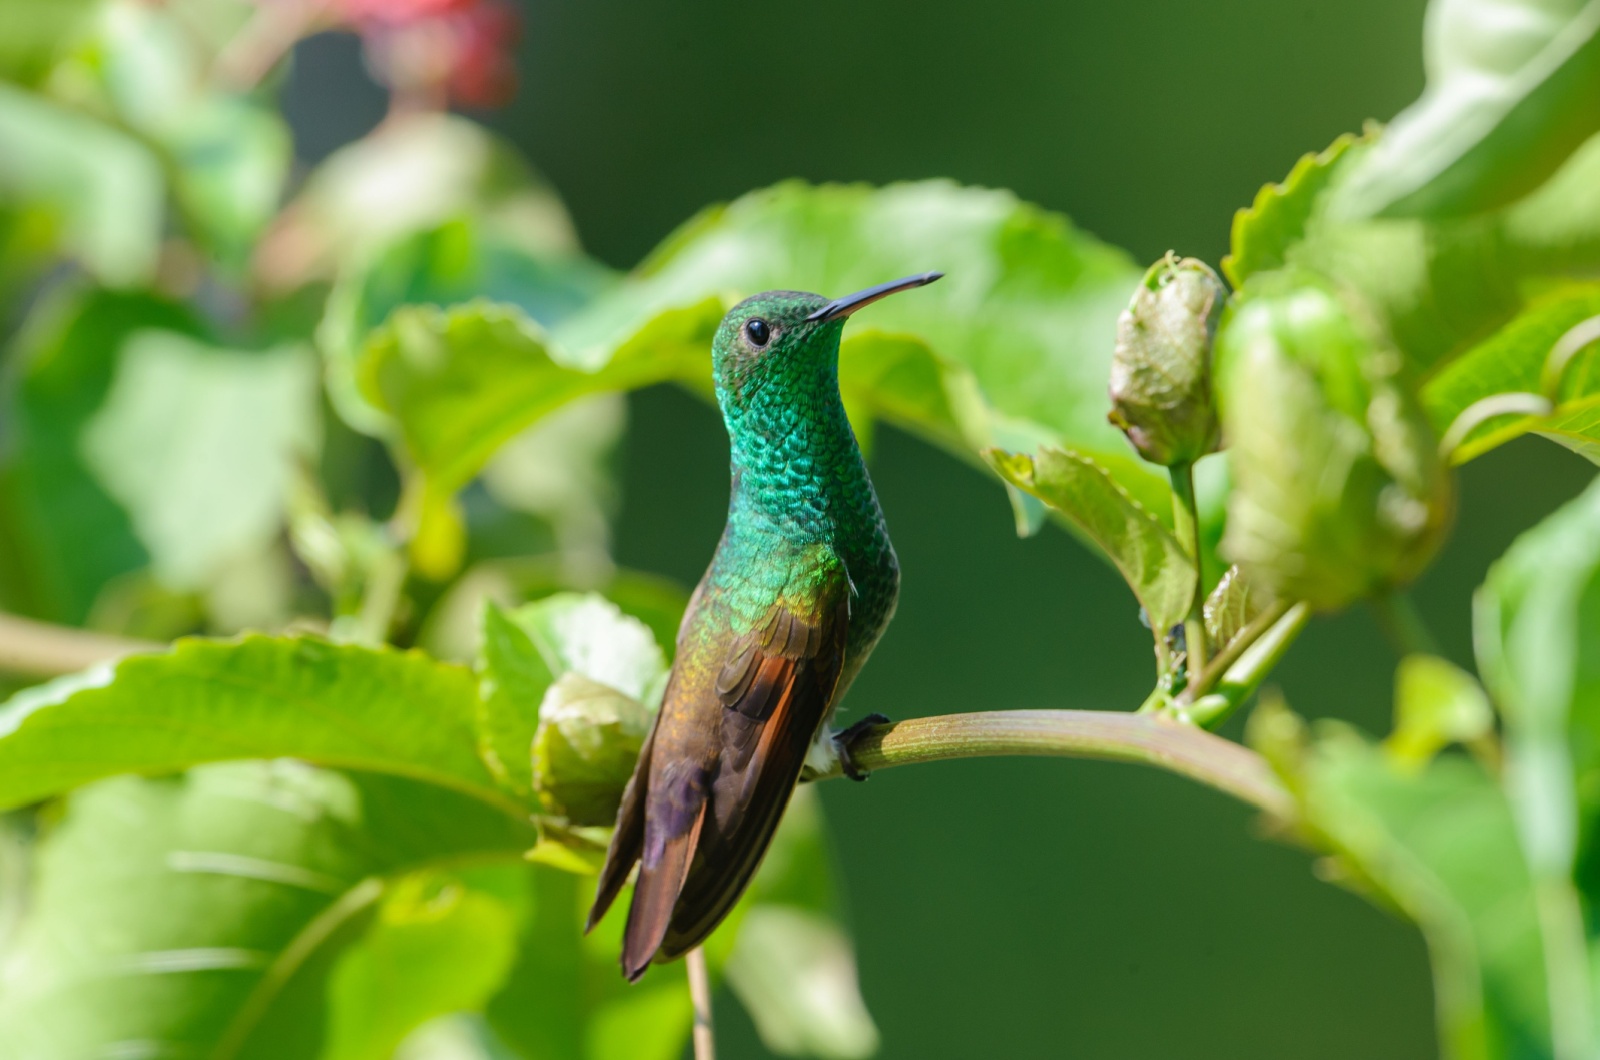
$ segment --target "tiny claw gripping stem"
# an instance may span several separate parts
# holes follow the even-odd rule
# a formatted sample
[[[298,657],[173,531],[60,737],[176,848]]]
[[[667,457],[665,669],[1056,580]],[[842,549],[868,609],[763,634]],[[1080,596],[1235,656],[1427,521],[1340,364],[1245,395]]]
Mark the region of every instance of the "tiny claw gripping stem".
[[[855,741],[867,732],[890,721],[888,717],[880,713],[874,713],[866,716],[844,729],[836,733],[832,737],[842,772],[853,781],[865,781],[871,775],[857,768],[852,758],[851,749]]]

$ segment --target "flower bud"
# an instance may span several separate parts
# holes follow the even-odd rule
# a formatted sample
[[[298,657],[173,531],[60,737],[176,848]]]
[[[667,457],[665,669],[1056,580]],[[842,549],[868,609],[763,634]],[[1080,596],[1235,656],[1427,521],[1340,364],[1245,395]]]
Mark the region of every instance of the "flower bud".
[[[549,813],[563,817],[574,826],[613,825],[623,792],[651,723],[649,711],[633,697],[570,670],[549,687],[541,703],[533,745],[533,786]]]
[[[1119,318],[1109,386],[1113,407],[1108,419],[1122,430],[1146,461],[1166,466],[1190,463],[1218,447],[1218,426],[1211,389],[1211,359],[1213,335],[1227,296],[1222,282],[1208,266],[1195,259],[1178,259],[1171,252],[1148,270],[1128,306]]]
[[[1299,274],[1273,272],[1250,282],[1235,298],[1217,337],[1218,392],[1233,481],[1223,553],[1278,599],[1304,600],[1326,611],[1407,582],[1423,569],[1441,540],[1452,509],[1452,484],[1432,433],[1414,396],[1401,378],[1402,359],[1325,283]]]

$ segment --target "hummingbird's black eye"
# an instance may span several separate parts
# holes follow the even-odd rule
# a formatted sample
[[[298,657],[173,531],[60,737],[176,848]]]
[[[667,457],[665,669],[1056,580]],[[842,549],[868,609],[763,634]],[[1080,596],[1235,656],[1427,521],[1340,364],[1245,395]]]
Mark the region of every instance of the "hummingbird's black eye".
[[[753,318],[745,324],[745,332],[751,344],[757,348],[765,347],[769,342],[771,335],[769,324],[760,318]]]

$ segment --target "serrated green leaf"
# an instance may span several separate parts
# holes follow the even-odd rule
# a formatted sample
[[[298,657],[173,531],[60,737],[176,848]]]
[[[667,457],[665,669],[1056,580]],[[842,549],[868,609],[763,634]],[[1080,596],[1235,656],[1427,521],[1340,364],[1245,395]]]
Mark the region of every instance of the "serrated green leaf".
[[[0,1055],[10,1060],[74,1060],[86,1056],[193,1056],[253,1060],[316,1056],[324,1031],[324,986],[331,962],[360,932],[390,878],[445,862],[496,857],[513,863],[531,836],[527,826],[469,797],[399,778],[331,773],[291,762],[208,765],[181,777],[152,780],[116,777],[71,796],[63,819],[39,846],[32,902],[0,996]]]
[[[1585,138],[1600,130],[1600,3],[1595,0],[1453,0],[1430,5],[1424,50],[1430,79],[1422,97],[1393,121],[1342,193],[1341,211],[1348,216],[1460,216],[1503,205],[1539,186]]]
[[[525,869],[510,865],[466,874],[425,872],[402,878],[388,888],[362,938],[341,956],[328,985],[328,1034],[321,1060],[390,1060],[411,1032],[436,1017],[480,1010],[501,985],[514,959]]]
[[[82,437],[83,452],[102,485],[130,512],[135,528],[150,553],[157,576],[174,588],[199,589],[223,567],[267,546],[282,529],[288,490],[297,464],[314,456],[318,441],[318,382],[315,362],[308,349],[294,345],[255,353],[217,349],[174,332],[140,331],[126,341],[110,391]]]
[[[1252,585],[1236,566],[1230,566],[1208,596],[1203,605],[1203,617],[1207,633],[1214,651],[1221,651],[1247,626],[1264,611],[1270,600],[1267,594]]]
[[[22,691],[0,708],[0,806],[17,806],[115,773],[167,773],[205,762],[244,758],[293,757],[328,765],[396,774],[465,793],[520,817],[523,806],[502,790],[477,753],[474,680],[469,670],[418,654],[338,645],[310,637],[247,636],[231,641],[183,640],[169,652],[140,656]]]
[[[1112,477],[1093,460],[1075,451],[1044,447],[1034,456],[993,451],[990,460],[1004,479],[1062,513],[1103,551],[1124,577],[1145,609],[1155,636],[1161,637],[1186,617],[1194,596],[1195,567],[1175,538],[1159,520],[1122,489]]]
[[[1549,415],[1512,413],[1487,419],[1468,432],[1450,454],[1452,463],[1462,464],[1525,433],[1540,433],[1582,452],[1600,439],[1600,359],[1593,348],[1576,356],[1568,365],[1557,393],[1543,396],[1543,374],[1552,349],[1571,328],[1586,320],[1600,316],[1600,284],[1565,286],[1530,303],[1515,319],[1439,373],[1422,390],[1423,405],[1436,431],[1443,435],[1469,407],[1496,394],[1519,393],[1554,398]]]
[[[1406,769],[1421,769],[1441,750],[1452,743],[1473,743],[1493,732],[1494,722],[1492,704],[1475,678],[1441,657],[1416,653],[1403,658],[1395,676],[1395,728],[1383,745],[1392,760]]]
[[[878,411],[889,420],[934,437],[969,457],[989,445],[1019,447],[1000,434],[1003,429],[1089,452],[1113,468],[1126,489],[1143,498],[1164,496],[1165,480],[1135,460],[1105,417],[1105,389],[1116,319],[1140,274],[1126,255],[1073,228],[1065,218],[1019,201],[1008,193],[933,181],[883,187],[783,184],[706,211],[671,236],[630,279],[558,328],[555,337],[581,360],[598,362],[633,343],[671,350],[688,343],[690,360],[704,379],[711,335],[727,305],[764,289],[799,289],[837,295],[910,273],[942,268],[947,277],[913,297],[887,300],[851,321],[841,351],[841,378],[849,379],[858,347],[864,360],[892,362],[907,374],[887,381]],[[923,357],[910,342],[932,351],[933,365],[904,366]],[[859,387],[851,411],[875,411]],[[686,330],[679,314],[689,314],[698,328]]]
[[[1230,283],[1237,289],[1253,274],[1282,267],[1287,261],[1289,249],[1305,237],[1307,226],[1317,202],[1349,148],[1359,140],[1354,134],[1345,134],[1336,139],[1326,150],[1302,155],[1283,182],[1267,184],[1258,191],[1252,205],[1236,212],[1232,221],[1230,253],[1222,260],[1222,268]]]

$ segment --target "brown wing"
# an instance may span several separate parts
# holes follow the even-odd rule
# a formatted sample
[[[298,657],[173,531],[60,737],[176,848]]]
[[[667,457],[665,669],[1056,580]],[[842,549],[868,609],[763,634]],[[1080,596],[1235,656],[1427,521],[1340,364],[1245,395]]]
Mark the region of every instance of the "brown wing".
[[[835,564],[812,608],[775,606],[764,623],[743,639],[719,675],[716,690],[723,706],[721,754],[711,786],[710,809],[700,834],[696,853],[675,904],[669,928],[661,944],[658,959],[677,958],[704,940],[736,903],[761,861],[796,785],[809,750],[831,707],[844,659],[849,620],[849,585],[842,566]]]

